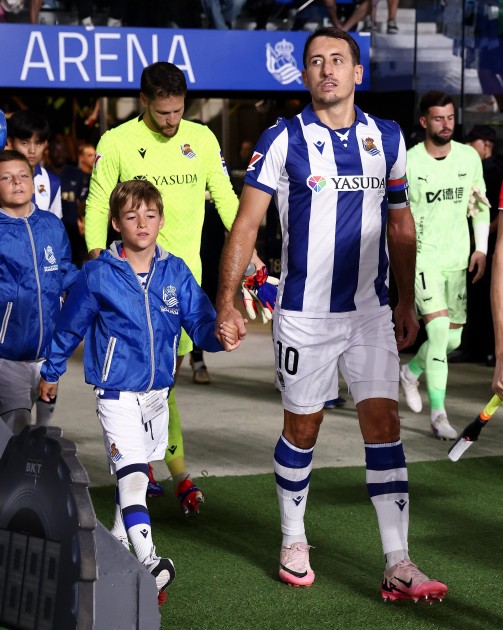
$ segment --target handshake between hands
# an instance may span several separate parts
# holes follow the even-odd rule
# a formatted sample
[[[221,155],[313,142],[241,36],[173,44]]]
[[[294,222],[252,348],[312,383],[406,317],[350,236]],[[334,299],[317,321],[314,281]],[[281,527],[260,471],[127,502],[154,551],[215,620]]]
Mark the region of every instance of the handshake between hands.
[[[267,266],[263,266],[257,271],[254,263],[249,263],[241,287],[243,302],[247,315],[251,320],[255,320],[260,312],[263,324],[271,320],[276,301],[279,282],[277,278],[269,276]],[[240,328],[235,324],[224,320],[218,325],[217,336],[227,352],[233,350],[239,346],[246,333],[244,326],[249,320],[238,318],[241,322]]]

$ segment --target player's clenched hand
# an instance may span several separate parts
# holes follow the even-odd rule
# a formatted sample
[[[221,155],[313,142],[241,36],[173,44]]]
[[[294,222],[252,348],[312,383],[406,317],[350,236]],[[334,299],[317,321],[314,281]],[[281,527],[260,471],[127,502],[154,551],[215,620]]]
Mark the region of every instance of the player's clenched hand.
[[[416,313],[413,305],[406,304],[399,302],[394,311],[395,334],[398,352],[408,347],[414,343],[419,330],[419,325]]]
[[[224,321],[219,324],[219,333],[222,345],[227,352],[234,350],[238,348],[241,342],[239,338],[238,329],[235,324],[229,324]]]
[[[58,383],[48,383],[43,379],[41,377],[39,385],[39,396],[42,400],[46,402],[50,402],[56,396],[58,385]]]
[[[472,283],[475,283],[483,277],[485,271],[486,263],[486,255],[479,251],[475,250],[471,256],[468,271],[472,273],[477,266],[477,270],[472,280]]]
[[[217,316],[215,326],[215,335],[222,345],[225,347],[225,341],[221,335],[220,326],[224,322],[230,326],[235,326],[237,330],[237,337],[240,342],[246,337],[246,326],[247,320],[243,318],[241,312],[232,305],[225,304],[223,307],[217,307]]]
[[[253,271],[245,276],[242,287],[243,302],[247,313],[250,319],[254,320],[260,311],[263,323],[266,323],[272,319],[272,313],[275,306],[279,281],[277,278],[269,276],[268,268],[264,265],[260,270],[255,270],[255,266],[252,263],[246,271]]]

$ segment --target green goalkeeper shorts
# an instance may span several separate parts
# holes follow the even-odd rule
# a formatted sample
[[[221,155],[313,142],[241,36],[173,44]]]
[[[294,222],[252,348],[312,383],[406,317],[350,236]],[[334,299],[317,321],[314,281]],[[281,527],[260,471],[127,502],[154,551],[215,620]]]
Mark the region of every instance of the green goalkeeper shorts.
[[[433,269],[423,269],[417,268],[415,280],[415,303],[418,314],[422,316],[447,309],[450,322],[457,324],[465,324],[466,320],[467,295],[466,284],[466,270],[444,271]]]

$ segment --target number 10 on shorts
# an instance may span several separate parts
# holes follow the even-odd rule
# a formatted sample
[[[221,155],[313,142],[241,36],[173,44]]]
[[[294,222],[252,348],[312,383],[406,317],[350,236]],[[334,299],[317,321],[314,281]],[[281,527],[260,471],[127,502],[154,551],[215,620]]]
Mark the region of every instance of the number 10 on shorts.
[[[284,348],[282,341],[277,341],[278,349],[278,370],[285,370],[289,374],[294,376],[297,372],[298,368],[299,354],[298,350],[292,347],[288,346]]]

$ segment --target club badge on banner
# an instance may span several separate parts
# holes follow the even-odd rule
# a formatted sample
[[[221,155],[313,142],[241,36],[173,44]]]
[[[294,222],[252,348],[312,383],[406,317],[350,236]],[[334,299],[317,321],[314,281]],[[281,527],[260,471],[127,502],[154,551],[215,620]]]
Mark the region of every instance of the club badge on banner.
[[[145,66],[160,60],[172,62],[185,72],[189,89],[215,93],[219,92],[242,91],[250,92],[304,91],[302,76],[302,56],[304,45],[309,33],[300,31],[224,31],[200,29],[142,29],[123,28],[119,29],[15,24],[0,24],[0,58],[10,60],[0,66],[0,85],[5,88],[75,89],[135,90],[139,88],[141,72]],[[354,37],[361,49],[361,62],[364,67],[363,84],[357,89],[370,90],[370,36],[365,33],[354,33]]]

